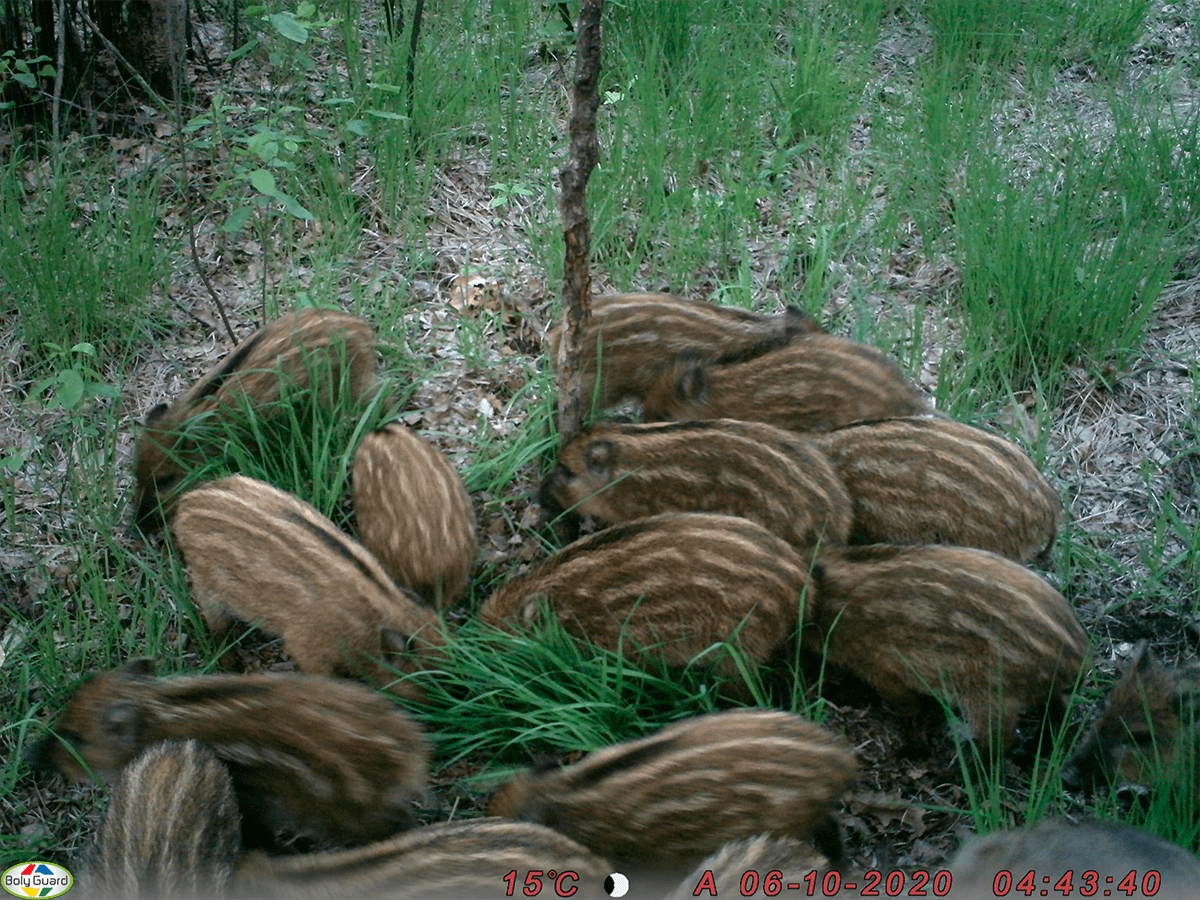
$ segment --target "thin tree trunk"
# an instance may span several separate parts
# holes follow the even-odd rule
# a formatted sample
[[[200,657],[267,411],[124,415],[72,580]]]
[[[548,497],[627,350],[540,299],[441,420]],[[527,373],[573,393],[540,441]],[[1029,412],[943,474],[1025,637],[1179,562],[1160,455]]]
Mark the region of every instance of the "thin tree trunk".
[[[109,35],[133,69],[145,79],[157,94],[172,100],[180,94],[182,82],[182,69],[185,52],[188,11],[187,0],[130,0],[127,9],[127,17],[120,31]]]
[[[419,134],[413,123],[414,103],[415,58],[418,46],[423,13],[424,0],[416,0],[413,12],[413,22],[410,37],[409,52],[406,64],[406,111],[409,121],[414,152],[419,141]]]
[[[586,188],[588,177],[600,158],[595,126],[595,115],[599,104],[598,81],[601,65],[601,34],[600,23],[603,0],[583,0],[576,35],[577,60],[572,95],[570,126],[570,157],[560,173],[561,191],[558,204],[564,230],[565,258],[562,294],[563,328],[556,364],[558,375],[558,431],[564,443],[581,431],[583,409],[581,375],[578,365],[580,339],[586,319],[590,312],[590,225],[586,205]]]

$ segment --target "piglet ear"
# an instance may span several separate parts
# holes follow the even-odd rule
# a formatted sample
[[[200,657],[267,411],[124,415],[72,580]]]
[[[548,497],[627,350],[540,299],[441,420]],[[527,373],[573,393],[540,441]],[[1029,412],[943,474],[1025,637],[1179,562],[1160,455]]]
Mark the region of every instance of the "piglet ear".
[[[818,321],[797,305],[792,304],[787,306],[784,313],[785,317],[785,334],[789,337],[805,334],[827,333],[826,329],[822,327]]]
[[[121,701],[106,708],[99,718],[100,728],[114,746],[121,748],[125,755],[131,757],[137,751],[144,718],[142,709],[133,701]]]
[[[677,392],[680,399],[685,402],[691,402],[704,401],[707,393],[707,377],[702,365],[691,365],[686,368],[680,376],[677,383]]]
[[[407,653],[413,651],[412,637],[396,629],[384,626],[381,630],[381,645],[385,653]]]
[[[585,463],[590,471],[598,477],[604,479],[610,478],[618,459],[619,453],[615,443],[606,439],[595,439],[588,444],[583,455]]]
[[[1147,673],[1153,668],[1154,664],[1153,656],[1149,649],[1147,640],[1143,639],[1136,646],[1128,664],[1128,672]]]
[[[144,657],[134,659],[127,662],[121,669],[123,673],[135,676],[154,676],[154,671],[153,667],[154,663],[153,659]]]
[[[561,758],[552,754],[541,752],[532,753],[532,771],[536,774],[543,774],[563,768],[563,762]]]

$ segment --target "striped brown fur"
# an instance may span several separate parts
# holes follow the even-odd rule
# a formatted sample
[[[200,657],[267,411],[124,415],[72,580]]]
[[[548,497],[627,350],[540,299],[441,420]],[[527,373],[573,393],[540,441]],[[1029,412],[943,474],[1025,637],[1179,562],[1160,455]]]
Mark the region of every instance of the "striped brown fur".
[[[193,740],[171,740],[152,745],[122,769],[97,838],[77,885],[86,896],[98,900],[194,900],[224,896],[241,852],[241,822],[230,772],[209,748]]]
[[[174,500],[172,492],[188,467],[201,461],[206,451],[185,433],[191,421],[250,404],[260,408],[279,401],[284,385],[305,389],[316,365],[327,365],[330,381],[318,391],[318,399],[326,404],[345,364],[350,395],[362,399],[375,382],[374,332],[368,323],[357,317],[335,310],[306,309],[284,315],[249,335],[215,367],[170,405],[161,404],[150,411],[135,451],[135,522],[144,530],[154,530],[161,524],[161,511]],[[316,356],[327,352],[327,361]]]
[[[689,354],[704,359],[748,359],[783,345],[800,335],[821,330],[815,321],[796,307],[788,307],[782,314],[768,315],[662,293],[626,293],[594,297],[581,341],[579,364],[584,374],[583,399],[589,403],[596,389],[597,361],[601,370],[597,406],[604,407],[630,397],[643,398],[665,364],[678,355]],[[557,362],[561,325],[549,334],[551,359]]]
[[[230,476],[189,491],[180,498],[170,526],[190,572],[194,599],[210,629],[221,636],[236,619],[248,623],[260,622],[266,631],[283,637],[287,650],[302,672],[325,675],[363,673],[385,684],[396,677],[376,661],[396,646],[417,650],[441,643],[440,620],[436,612],[396,585],[366,549],[340,531],[321,513],[295,496],[246,476]],[[410,682],[400,681],[397,691],[416,691]]]
[[[419,726],[392,702],[363,686],[351,682],[296,674],[151,677],[147,661],[141,660],[83,682],[54,727],[55,733],[36,746],[30,760],[34,767],[57,769],[76,781],[88,776],[62,741],[66,741],[97,775],[110,782],[142,751],[161,740],[195,740],[206,744],[229,769],[238,798],[247,845],[272,846],[293,834],[323,845],[359,843],[391,835],[411,825],[410,804],[423,793],[430,747]]]
[[[729,841],[760,834],[806,838],[815,833],[832,855],[840,855],[840,842],[829,812],[856,769],[854,758],[839,739],[816,724],[787,712],[740,708],[676,722],[647,737],[594,751],[574,765],[555,771],[520,775],[492,795],[487,806],[488,813],[547,824],[614,862],[650,872],[683,872]]]
[[[862,548],[823,548],[813,573],[817,598],[805,634],[805,645],[818,653],[827,646],[828,661],[843,666],[874,687],[883,698],[904,707],[931,693],[960,707],[975,738],[985,743],[997,735],[1005,750],[1015,743],[1017,721],[1024,710],[1052,701],[1061,704],[1061,695],[1072,688],[1087,656],[1087,638],[1067,601],[1038,575],[1013,561],[986,551],[958,547],[870,545]]]
[[[789,837],[773,837],[766,834],[730,842],[699,864],[665,900],[688,900],[695,896],[711,896],[707,884],[714,884],[717,896],[769,896],[789,898],[811,897],[803,877],[814,870],[821,875],[830,869],[830,863],[808,843]],[[745,886],[746,894],[742,894],[743,880],[750,871],[756,873],[756,881],[747,880]],[[779,891],[768,879],[772,872],[778,873]],[[798,890],[789,890],[787,884],[801,884]],[[821,891],[822,882],[818,878],[816,890]],[[752,883],[757,888],[750,894]]]
[[[542,486],[542,505],[553,513],[569,508],[605,523],[623,522],[663,512],[692,511],[735,515],[751,519],[798,548],[810,547],[818,541],[845,543],[849,533],[852,509],[847,491],[829,462],[814,445],[791,432],[760,423],[725,420],[641,425],[602,424],[567,444],[559,454],[558,465]]]
[[[989,550],[1023,563],[1029,561],[1053,543],[1062,507],[1056,492],[1017,445],[973,427],[944,418],[900,418],[856,425],[813,436],[814,444],[827,455],[849,491],[855,509],[851,541],[856,543],[947,544]]]
[[[575,887],[575,900],[599,900],[607,897],[603,890],[604,879],[612,870],[609,863],[554,830],[528,823],[489,818],[423,826],[385,841],[352,850],[273,858],[260,853],[249,853],[236,873],[233,896],[250,900],[311,900],[322,897],[343,900],[492,900],[504,897],[509,884],[503,879],[510,871],[517,871],[514,896],[521,896],[529,873],[542,871],[540,896],[555,896],[554,883],[559,877],[562,891]],[[550,869],[556,873],[554,878],[545,877]]]
[[[392,423],[365,436],[355,455],[352,474],[354,511],[360,540],[398,584],[412,589],[442,608],[458,597],[468,581],[477,546],[474,511],[464,485],[453,465],[434,447],[400,423]]]
[[[1181,847],[1149,833],[1117,822],[1094,822],[1078,825],[1046,821],[1029,830],[1004,830],[970,842],[949,863],[953,881],[951,896],[956,900],[994,900],[998,895],[994,889],[997,872],[1010,871],[1012,889],[1030,870],[1043,891],[1070,871],[1074,890],[1098,886],[1097,896],[1118,896],[1118,885],[1133,871],[1139,897],[1144,884],[1149,892],[1153,883],[1144,880],[1148,871],[1159,873],[1157,900],[1194,900],[1200,896],[1200,861]],[[1089,870],[1099,876],[1092,882],[1084,877]]]
[[[787,345],[747,360],[721,364],[683,358],[665,368],[645,398],[645,421],[731,418],[764,422],[795,431],[808,432],[829,430],[860,421],[933,412],[922,392],[907,380],[896,364],[873,347],[829,334],[809,334],[796,339]]]
[[[1062,779],[1069,789],[1090,791],[1115,783],[1149,784],[1157,773],[1159,778],[1170,776],[1173,766],[1195,766],[1200,746],[1200,734],[1197,730],[1200,671],[1195,664],[1176,670],[1167,669],[1155,659],[1143,641],[1138,645],[1119,679],[1111,689],[1101,713],[1064,768]]]
[[[529,572],[506,583],[486,600],[478,614],[484,622],[499,627],[531,627],[547,601],[565,630],[609,650],[641,646],[673,666],[684,666],[717,642],[733,639],[734,634],[749,664],[762,663],[776,655],[793,635],[804,607],[810,559],[753,522],[736,517],[696,513],[661,514],[612,527],[575,541]],[[737,671],[733,661],[722,653],[715,671],[732,675]]]

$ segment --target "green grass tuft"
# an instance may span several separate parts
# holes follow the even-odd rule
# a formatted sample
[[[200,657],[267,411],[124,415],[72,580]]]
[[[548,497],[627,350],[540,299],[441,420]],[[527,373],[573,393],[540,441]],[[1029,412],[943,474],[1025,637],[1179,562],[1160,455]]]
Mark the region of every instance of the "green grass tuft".
[[[964,274],[960,299],[969,363],[960,373],[956,393],[961,397],[987,384],[1007,392],[1036,386],[1046,397],[1057,397],[1068,367],[1085,366],[1099,374],[1120,369],[1140,344],[1143,329],[1178,255],[1161,221],[1138,217],[1106,190],[1109,156],[1094,158],[1090,149],[1079,145],[1062,167],[1052,166],[1026,183],[1015,183],[1007,174],[1006,163],[981,151],[968,167],[965,184],[955,195],[955,241]],[[953,412],[956,397],[947,406]]]
[[[542,625],[525,634],[513,634],[490,627],[476,619],[469,620],[448,641],[442,662],[419,677],[428,699],[410,708],[428,727],[444,766],[477,754],[509,763],[528,761],[531,755],[593,749],[646,734],[670,722],[716,709],[718,684],[701,670],[676,673],[645,659],[636,662],[571,637],[551,615]]]
[[[8,284],[27,347],[38,356],[49,343],[67,348],[82,342],[92,342],[106,355],[125,351],[146,336],[153,289],[160,287],[167,274],[164,249],[158,244],[156,230],[159,218],[159,178],[150,174],[130,175],[113,187],[89,168],[78,164],[75,171],[61,169],[45,179],[35,194],[27,195],[21,173],[25,161],[16,153],[8,164],[0,168],[0,284]]]

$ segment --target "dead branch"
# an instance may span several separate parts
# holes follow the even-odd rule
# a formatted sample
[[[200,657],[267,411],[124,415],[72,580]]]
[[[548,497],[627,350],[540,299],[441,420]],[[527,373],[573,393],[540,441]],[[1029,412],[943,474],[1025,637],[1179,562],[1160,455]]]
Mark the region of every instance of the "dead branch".
[[[565,257],[562,296],[563,329],[556,362],[558,377],[558,431],[564,443],[581,430],[583,408],[581,378],[578,363],[580,341],[586,319],[590,311],[590,223],[586,207],[586,187],[588,179],[599,158],[599,148],[595,127],[595,115],[599,104],[598,81],[601,65],[601,36],[600,23],[603,0],[583,0],[576,35],[576,69],[572,93],[570,124],[570,156],[560,173],[561,191],[558,204],[564,231]]]

